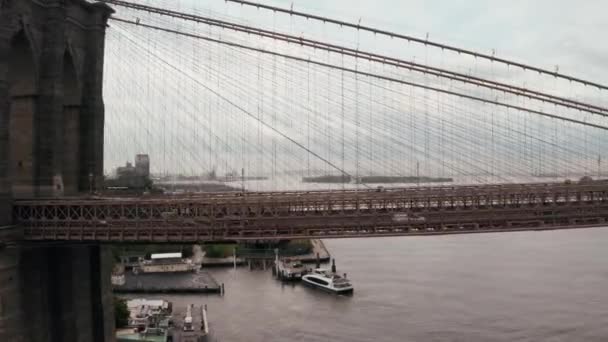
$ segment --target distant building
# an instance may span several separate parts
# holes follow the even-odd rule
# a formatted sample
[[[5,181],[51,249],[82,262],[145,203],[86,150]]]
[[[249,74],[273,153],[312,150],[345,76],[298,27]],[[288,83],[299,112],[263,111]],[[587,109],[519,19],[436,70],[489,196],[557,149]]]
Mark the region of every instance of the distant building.
[[[133,166],[131,162],[127,162],[125,166],[119,167],[116,170],[117,178],[119,178],[132,177],[136,175],[136,168],[134,167]]]
[[[135,172],[138,176],[149,177],[150,175],[150,160],[148,155],[146,154],[138,154],[135,158]]]
[[[135,156],[135,165],[128,161],[125,166],[116,167],[116,178],[110,179],[106,179],[105,184],[106,188],[120,188],[136,190],[140,190],[149,189],[152,185],[150,179],[150,157],[146,154],[139,154]]]

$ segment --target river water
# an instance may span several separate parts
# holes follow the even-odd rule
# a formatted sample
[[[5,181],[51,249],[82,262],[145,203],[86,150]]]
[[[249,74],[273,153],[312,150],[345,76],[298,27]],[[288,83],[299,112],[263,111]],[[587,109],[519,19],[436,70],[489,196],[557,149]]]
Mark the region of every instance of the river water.
[[[330,295],[298,284],[284,285],[272,278],[270,271],[250,271],[246,268],[211,269],[211,273],[226,286],[226,296],[161,296],[182,307],[189,303],[207,304],[212,328],[216,341],[490,341],[608,341],[608,228],[574,230],[418,237],[327,240],[325,244],[336,259],[339,273],[347,272],[356,287],[352,298]]]

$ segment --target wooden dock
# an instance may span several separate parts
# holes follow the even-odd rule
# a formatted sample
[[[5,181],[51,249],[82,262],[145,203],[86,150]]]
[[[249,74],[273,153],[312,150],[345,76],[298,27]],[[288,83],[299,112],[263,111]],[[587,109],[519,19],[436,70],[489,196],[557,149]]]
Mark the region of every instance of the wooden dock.
[[[125,282],[121,285],[114,285],[113,291],[119,293],[217,293],[221,293],[221,286],[208,272],[200,271],[196,273],[192,272],[182,273],[168,273],[134,274],[129,272],[125,274]]]

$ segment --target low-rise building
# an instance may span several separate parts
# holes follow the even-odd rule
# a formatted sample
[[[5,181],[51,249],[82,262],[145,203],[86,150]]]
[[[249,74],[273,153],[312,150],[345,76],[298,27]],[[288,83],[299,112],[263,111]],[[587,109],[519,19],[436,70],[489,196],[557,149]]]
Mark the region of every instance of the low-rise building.
[[[136,273],[158,273],[181,272],[190,272],[198,270],[201,266],[194,263],[191,259],[182,257],[182,253],[160,253],[158,254],[152,254],[150,260],[144,260],[140,261],[139,266],[132,269]]]

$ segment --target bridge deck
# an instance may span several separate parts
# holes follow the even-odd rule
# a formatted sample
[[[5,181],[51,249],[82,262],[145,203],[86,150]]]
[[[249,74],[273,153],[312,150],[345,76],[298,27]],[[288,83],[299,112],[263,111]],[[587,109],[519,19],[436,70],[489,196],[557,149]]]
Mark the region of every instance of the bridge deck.
[[[548,229],[597,225],[603,225],[608,218],[608,182],[592,182],[583,184],[525,184],[437,187],[377,190],[369,190],[254,193],[220,193],[196,196],[137,198],[79,198],[30,200],[16,201],[14,209],[15,221],[24,228],[25,238],[32,240],[159,241],[198,241],[375,236],[450,233],[526,229]]]

